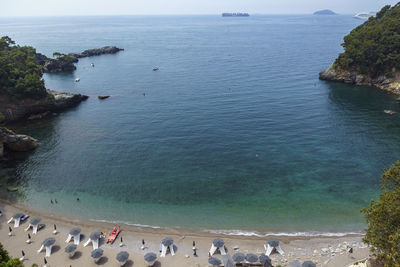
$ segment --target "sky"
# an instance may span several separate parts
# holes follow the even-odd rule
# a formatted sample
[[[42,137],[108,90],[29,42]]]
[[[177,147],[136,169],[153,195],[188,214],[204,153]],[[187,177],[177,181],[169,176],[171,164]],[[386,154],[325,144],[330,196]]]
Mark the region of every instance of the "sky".
[[[257,13],[266,14],[307,14],[322,9],[330,9],[337,13],[344,14],[352,14],[362,12],[377,11],[386,4],[395,5],[399,0],[290,0],[0,0],[0,16],[54,16],[77,15],[140,15],[163,14],[218,14],[224,12],[247,12],[253,14]]]

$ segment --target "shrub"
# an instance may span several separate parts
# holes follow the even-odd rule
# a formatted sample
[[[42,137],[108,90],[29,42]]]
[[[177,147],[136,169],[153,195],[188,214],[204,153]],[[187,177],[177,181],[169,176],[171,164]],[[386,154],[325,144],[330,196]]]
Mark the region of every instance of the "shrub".
[[[10,259],[10,258],[7,251],[3,248],[2,244],[0,242],[0,267],[24,267],[24,266],[17,258],[13,259]]]
[[[384,266],[400,266],[400,162],[398,161],[383,173],[381,178],[382,182],[380,187],[383,192],[380,196],[378,201],[372,200],[370,205],[362,210],[365,215],[368,226],[366,230],[366,234],[364,238],[364,242],[372,246],[371,250],[378,259],[375,260],[383,262]]]

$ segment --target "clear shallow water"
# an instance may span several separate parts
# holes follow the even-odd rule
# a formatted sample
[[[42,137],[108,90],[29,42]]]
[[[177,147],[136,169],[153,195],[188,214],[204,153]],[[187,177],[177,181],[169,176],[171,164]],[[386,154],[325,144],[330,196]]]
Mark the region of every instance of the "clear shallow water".
[[[223,18],[216,16],[168,16],[128,17],[0,18],[0,32],[11,37],[21,44],[30,44],[49,56],[54,52],[79,52],[89,48],[113,45],[126,49],[118,54],[81,59],[74,73],[45,75],[46,86],[51,89],[87,94],[91,98],[79,106],[47,121],[34,122],[14,128],[40,139],[40,147],[18,161],[15,167],[17,183],[24,188],[24,201],[31,206],[88,218],[150,225],[204,229],[221,229],[266,232],[346,232],[363,230],[364,222],[359,210],[377,196],[380,173],[400,157],[400,123],[398,115],[390,116],[383,113],[384,109],[400,110],[396,99],[376,89],[323,82],[318,80],[318,72],[331,64],[341,50],[342,37],[361,22],[347,16],[322,17],[312,16],[253,16],[249,18]],[[110,99],[99,101],[97,95],[112,94]],[[48,201],[55,197],[60,204],[52,206]],[[161,67],[159,72],[151,71],[154,65]],[[78,195],[81,203],[74,201]],[[76,77],[82,80],[74,84]]]

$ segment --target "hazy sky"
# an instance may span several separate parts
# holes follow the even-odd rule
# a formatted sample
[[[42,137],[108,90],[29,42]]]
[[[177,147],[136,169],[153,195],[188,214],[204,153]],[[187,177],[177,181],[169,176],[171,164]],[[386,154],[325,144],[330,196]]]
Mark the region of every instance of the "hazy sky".
[[[0,16],[23,16],[62,15],[113,15],[124,14],[128,15],[141,14],[215,14],[223,12],[247,12],[252,13],[275,14],[311,13],[320,9],[331,9],[338,13],[347,14],[351,14],[364,11],[376,11],[387,4],[395,5],[399,0],[291,0],[0,0]]]

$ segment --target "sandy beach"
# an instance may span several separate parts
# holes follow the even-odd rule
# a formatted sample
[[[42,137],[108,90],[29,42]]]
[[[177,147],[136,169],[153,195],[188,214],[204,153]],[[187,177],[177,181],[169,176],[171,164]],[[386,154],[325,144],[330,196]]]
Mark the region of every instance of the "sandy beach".
[[[266,252],[263,247],[269,237],[257,237],[217,235],[200,231],[192,231],[180,229],[157,229],[137,227],[126,225],[121,225],[122,231],[114,245],[108,245],[100,241],[100,246],[104,251],[103,258],[96,264],[90,256],[93,246],[82,247],[91,232],[98,231],[110,232],[114,225],[109,223],[93,221],[69,217],[62,217],[27,209],[27,207],[18,204],[1,201],[0,206],[3,215],[0,219],[0,241],[13,257],[21,257],[21,249],[26,253],[25,265],[30,266],[34,263],[43,266],[45,252],[38,254],[37,251],[45,238],[53,236],[56,240],[51,256],[46,259],[51,266],[119,266],[115,258],[119,251],[128,251],[130,256],[126,266],[146,266],[143,257],[147,252],[155,252],[158,256],[158,261],[155,266],[175,267],[194,266],[198,267],[208,266],[208,252],[214,238],[218,237],[223,238],[229,254],[233,254],[236,252],[261,254]],[[278,252],[271,255],[273,266],[289,266],[289,262],[296,260],[302,261],[311,260],[319,266],[347,266],[356,261],[368,257],[369,251],[366,245],[362,243],[362,235],[351,235],[340,237],[322,237],[280,236],[276,237],[285,253],[282,257]],[[13,235],[9,237],[8,230],[7,220],[18,210],[33,217],[41,217],[45,228],[39,231],[36,236],[32,234],[32,230],[25,232],[29,219],[13,230]],[[80,227],[82,231],[81,242],[78,247],[75,257],[71,260],[64,251],[67,245],[65,241],[69,230],[74,227]],[[175,257],[169,254],[164,258],[160,258],[159,248],[161,240],[167,236],[173,238],[177,249]],[[197,257],[193,256],[192,241],[196,241]],[[27,239],[27,233],[32,235],[32,244],[24,243]],[[143,238],[146,243],[146,247],[143,251],[140,245]],[[347,253],[347,245],[353,247],[353,254]],[[53,234],[53,224],[57,225],[58,234]],[[124,246],[120,248],[120,237],[123,237]],[[220,254],[214,257],[221,258]]]

